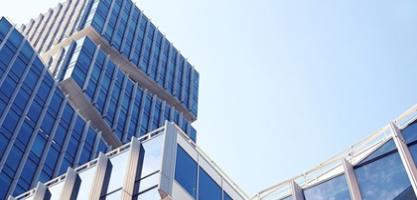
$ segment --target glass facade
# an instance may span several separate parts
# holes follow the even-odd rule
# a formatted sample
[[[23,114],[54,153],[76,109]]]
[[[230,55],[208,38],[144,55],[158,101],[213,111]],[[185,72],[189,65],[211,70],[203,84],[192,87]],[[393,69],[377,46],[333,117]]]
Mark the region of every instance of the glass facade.
[[[192,197],[196,198],[197,190],[197,174],[198,166],[197,162],[192,159],[191,156],[186,153],[184,149],[179,146],[178,145],[177,154],[176,168],[175,175],[175,179]]]
[[[88,163],[75,169],[76,175],[65,174],[44,184],[48,191],[51,195],[51,199],[55,199],[64,194],[76,196],[76,199],[88,199],[96,193],[101,193],[100,199],[132,199],[155,200],[162,199],[166,196],[174,200],[187,200],[175,195],[184,191],[176,189],[173,185],[179,182],[182,187],[190,187],[195,194],[190,200],[194,199],[203,200],[245,200],[244,194],[232,186],[233,185],[225,176],[220,173],[216,167],[210,164],[204,165],[200,165],[188,154],[192,152],[197,153],[201,159],[207,160],[208,158],[198,153],[198,149],[195,144],[187,140],[182,131],[172,123],[166,123],[165,126],[145,135],[141,138],[132,138],[131,142],[111,151]],[[15,197],[16,200],[32,198],[37,189],[36,188],[19,196]],[[80,181],[71,184],[71,176]],[[219,182],[230,186],[224,189]],[[212,176],[212,172],[216,173],[215,177]],[[186,176],[191,173],[194,176]],[[168,158],[165,153],[169,154]],[[164,173],[164,177],[160,176]],[[199,188],[198,192],[195,188]],[[189,180],[183,180],[189,178]]]
[[[194,68],[172,45],[155,26],[131,0],[79,0],[75,1],[70,1],[60,4],[49,12],[41,15],[40,18],[33,20],[21,28],[23,34],[29,38],[29,40],[38,52],[47,52],[53,47],[78,31],[82,31],[89,28],[94,29],[96,33],[90,34],[97,34],[106,42],[101,45],[107,45],[117,51],[119,55],[130,62],[156,85],[163,89],[169,94],[191,114],[195,119],[197,116],[199,74]]]
[[[415,192],[412,186],[411,169],[407,172],[405,163],[415,164],[417,156],[417,115],[415,111],[401,115],[395,122],[390,124],[363,141],[355,145],[350,149],[342,153],[323,163],[318,167],[299,176],[277,185],[259,193],[258,194],[260,200],[287,199],[293,197],[287,197],[289,193],[287,188],[288,184],[294,184],[294,188],[300,188],[300,191],[290,189],[290,193],[294,193],[306,200],[337,199],[356,199],[351,195],[359,195],[362,200],[413,200],[417,199]],[[348,177],[353,187],[348,187]]]
[[[103,117],[106,123],[115,133],[118,139],[124,143],[130,140],[132,136],[140,137],[142,135],[163,125],[165,120],[172,121],[179,125],[188,134],[191,139],[196,140],[196,131],[182,114],[177,111],[169,104],[159,99],[157,95],[152,94],[137,84],[130,78],[95,44],[88,38],[88,37],[79,40],[65,50],[67,54],[63,53],[62,60],[67,60],[70,62],[61,62],[55,73],[55,78],[60,81],[66,80],[72,78],[82,91],[85,97]],[[165,116],[164,112],[168,113]]]
[[[99,151],[107,151],[108,147],[96,130],[91,127],[66,100],[65,96],[51,76],[31,46],[24,38],[5,18],[0,18],[0,25],[0,199],[5,199],[8,194],[19,194],[33,187],[38,181],[45,182],[65,172],[68,167],[75,167],[95,158]]]

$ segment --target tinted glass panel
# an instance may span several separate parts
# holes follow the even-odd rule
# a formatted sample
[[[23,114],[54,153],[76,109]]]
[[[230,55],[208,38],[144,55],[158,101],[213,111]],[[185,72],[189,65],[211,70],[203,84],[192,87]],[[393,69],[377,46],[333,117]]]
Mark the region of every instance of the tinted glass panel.
[[[355,171],[361,192],[362,194],[363,200],[383,200],[402,199],[401,196],[413,195],[415,200],[415,196],[412,192],[410,182],[403,166],[398,152],[394,151],[377,160],[357,168]]]
[[[200,166],[199,175],[199,190],[198,192],[199,200],[221,200],[222,198],[222,192],[220,187]]]
[[[189,194],[195,198],[196,198],[197,174],[197,166],[198,168],[196,161],[193,160],[190,155],[187,154],[183,148],[178,145],[177,148],[176,164],[175,171],[175,179]]]
[[[375,151],[372,153],[359,163],[359,165],[363,163],[365,163],[369,161],[387,153],[388,152],[395,150],[396,148],[394,141],[392,139],[390,140],[380,147]]]
[[[403,136],[407,144],[408,144],[417,140],[417,123],[415,122],[411,124],[404,129],[402,131]]]
[[[330,199],[339,200],[349,200],[350,196],[348,188],[344,174],[342,174],[327,181],[306,189],[304,189],[304,195],[306,200],[325,200],[327,199],[332,200]]]

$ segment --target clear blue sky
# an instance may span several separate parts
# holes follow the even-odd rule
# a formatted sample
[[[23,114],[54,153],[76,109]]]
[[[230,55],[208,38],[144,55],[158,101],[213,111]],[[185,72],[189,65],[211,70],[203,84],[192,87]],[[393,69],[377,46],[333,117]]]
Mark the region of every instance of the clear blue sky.
[[[198,143],[239,185],[251,195],[266,187],[306,171],[375,131],[417,102],[417,0],[323,0],[319,1],[303,0],[197,0],[139,0],[138,5],[196,67],[201,74],[200,91],[199,118],[195,125],[198,130]],[[30,0],[0,0],[0,15],[6,15],[16,23],[21,23],[57,4],[57,0],[34,1]]]

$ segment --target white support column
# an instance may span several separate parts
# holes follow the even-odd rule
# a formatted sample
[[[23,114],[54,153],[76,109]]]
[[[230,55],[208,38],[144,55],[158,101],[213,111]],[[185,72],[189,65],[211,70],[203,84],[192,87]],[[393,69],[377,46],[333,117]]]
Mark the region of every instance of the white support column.
[[[108,158],[104,154],[100,152],[98,157],[97,164],[97,170],[94,179],[92,187],[90,191],[89,198],[91,200],[100,200],[100,197],[106,193],[106,191],[109,181],[110,175],[112,168],[112,166]]]
[[[362,200],[360,191],[358,183],[354,172],[352,164],[345,159],[343,159],[342,162],[345,174],[345,176],[349,190],[352,200]]]
[[[304,200],[304,194],[303,196],[302,188],[294,181],[292,181],[291,185],[292,191],[292,195],[294,200]]]
[[[35,192],[33,196],[33,200],[49,200],[51,196],[51,194],[48,189],[44,184],[40,183],[39,182],[36,188]]]
[[[413,189],[416,194],[417,191],[417,169],[412,157],[412,156],[405,141],[400,130],[399,129],[394,123],[390,123],[390,125],[392,136],[397,148],[400,155],[401,159],[411,183]]]
[[[65,182],[59,199],[64,200],[76,200],[81,181],[80,177],[78,175],[74,169],[70,168],[69,167],[66,173]]]
[[[131,200],[133,195],[136,190],[138,190],[138,185],[134,183],[141,178],[141,174],[144,155],[144,150],[141,144],[136,137],[132,137],[132,139],[130,143],[129,162],[125,174],[123,186],[121,199],[124,200]]]
[[[163,155],[161,171],[160,186],[160,193],[162,198],[172,195],[173,185],[175,177],[176,154],[177,152],[177,132],[172,122],[165,121],[165,139],[163,147]]]

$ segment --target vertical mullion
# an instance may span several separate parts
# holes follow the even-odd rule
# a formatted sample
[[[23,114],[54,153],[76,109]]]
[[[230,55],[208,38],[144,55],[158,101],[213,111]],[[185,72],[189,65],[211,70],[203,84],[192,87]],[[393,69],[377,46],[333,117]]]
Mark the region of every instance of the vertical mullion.
[[[106,29],[107,29],[109,21],[111,17],[113,10],[114,5],[116,1],[119,1],[117,0],[112,0],[111,4],[110,5],[108,13],[106,17],[102,31],[101,30],[101,35],[103,35],[104,34]]]
[[[104,78],[106,72],[106,68],[107,68],[110,61],[108,60],[110,60],[109,56],[106,56],[105,60],[102,66],[102,71],[100,73],[99,79],[97,83],[97,87],[94,93],[92,100],[92,104],[96,104],[98,96],[99,93],[101,88],[102,82]]]
[[[38,134],[39,128],[38,124],[39,124],[41,120],[39,119],[36,125],[27,145],[23,151],[23,156],[20,160],[27,160],[27,158],[32,147],[33,143],[35,139]],[[25,118],[21,118],[17,126],[16,127],[12,137],[7,147],[4,155],[8,155],[11,156],[9,154],[14,145],[14,143],[19,133],[19,131],[23,123],[24,119]],[[11,193],[15,188],[19,177],[23,169],[25,162],[19,162],[19,164],[10,187],[9,188],[8,194],[6,196],[10,195]],[[42,79],[43,80],[39,80],[32,94],[31,95],[29,102],[33,102],[36,95],[39,90],[40,86],[42,82],[45,77],[46,69],[44,68],[41,75]],[[28,103],[25,108],[23,112],[22,116],[26,116],[32,104]],[[6,160],[8,156],[4,156],[1,161],[0,164],[0,171],[2,170],[5,164]],[[8,111],[4,112],[8,114]],[[43,109],[45,109],[45,104]],[[8,104],[11,105],[12,103]]]
[[[77,153],[74,160],[74,166],[78,166],[80,162],[81,155],[85,144],[88,132],[90,125],[90,121],[89,121],[85,123],[83,130],[78,149]]]
[[[302,188],[294,181],[293,180],[291,184],[293,199],[296,200],[304,200],[304,196],[302,190]]]
[[[75,200],[81,183],[81,180],[79,176],[75,170],[71,168],[68,168],[65,179],[64,185],[60,195],[60,200]]]
[[[77,1],[80,6],[78,7],[77,8],[73,16],[73,20],[72,18],[71,23],[68,27],[66,33],[69,36],[73,34],[76,28],[78,23],[80,22],[80,18],[82,13],[85,8],[87,8],[87,1],[89,0],[79,0]]]
[[[137,44],[137,39],[140,33],[140,23],[142,19],[143,21],[143,13],[139,11],[139,12],[135,29],[135,32],[132,41],[132,45],[130,51],[129,60],[130,60],[135,64],[133,65],[137,65],[137,63],[132,61],[134,61],[133,55],[134,56],[135,54],[135,50],[139,44]],[[139,55],[138,60],[140,56],[141,55]]]
[[[128,132],[132,115],[132,110],[135,102],[136,92],[138,88],[136,84],[134,84],[132,90],[128,108],[126,121],[124,127],[123,133],[124,133],[121,140],[122,142],[127,141]]]
[[[130,145],[129,155],[128,166],[127,165],[125,169],[126,171],[124,177],[121,198],[123,200],[130,200],[134,194],[137,187],[135,184],[138,184],[135,182],[141,178],[141,174],[144,156],[144,150],[141,143],[139,142],[137,138],[133,137],[131,140]]]
[[[60,153],[55,170],[55,171],[53,175],[54,177],[58,175],[59,175],[60,170],[67,151],[68,145],[71,139],[73,133],[74,133],[73,129],[74,129],[75,124],[78,114],[75,109],[69,125],[68,130],[65,137],[64,143],[61,149]],[[71,108],[73,107],[69,104],[66,105],[70,106]],[[72,166],[72,163],[71,164]]]
[[[93,183],[91,186],[89,197],[90,200],[100,200],[101,195],[105,195],[107,187],[109,183],[110,176],[112,169],[112,164],[107,156],[100,152],[97,161],[96,172],[94,176]]]
[[[89,65],[87,71],[86,77],[83,85],[81,86],[80,86],[83,91],[86,90],[89,83],[90,82],[91,74],[94,68],[94,66],[97,61],[97,57],[100,51],[100,46],[97,46],[94,51],[93,56]]]
[[[46,26],[47,31],[46,29],[45,33],[44,31],[40,39],[37,44],[34,45],[35,49],[39,52],[41,52],[42,48],[45,44],[45,43],[50,35],[52,28],[52,27],[56,25],[56,20],[58,19],[60,12],[61,14],[62,5],[60,2],[57,7],[53,10],[53,15]]]
[[[44,15],[44,19],[40,25],[40,26],[36,32],[34,37],[31,41],[30,39],[31,44],[34,44],[34,48],[39,41],[42,35],[45,30],[47,25],[51,19],[52,11],[53,13],[52,9],[49,9],[45,16]]]
[[[124,77],[120,90],[120,91],[117,104],[116,103],[116,108],[113,123],[111,126],[112,128],[116,133],[117,125],[119,118],[121,107],[121,105],[125,96],[124,94],[126,89],[127,84],[128,80],[129,82],[128,77]],[[121,137],[123,137],[123,132],[119,134],[121,134]],[[123,138],[119,138],[120,140]]]
[[[54,124],[49,138],[45,146],[45,149],[50,150],[51,147],[57,130],[60,122],[60,120],[58,120],[62,118],[62,115],[65,107],[68,103],[68,99],[67,98],[63,98],[63,100],[61,103],[56,119],[57,119]],[[47,153],[44,153],[41,158],[40,161],[40,163],[36,170],[33,181],[32,182],[32,186],[37,183],[37,181],[39,178],[43,168],[45,166],[47,155]]]
[[[129,41],[125,41],[127,40],[127,36],[129,32],[129,29],[131,25],[132,24],[136,22],[133,20],[132,21],[133,14],[136,8],[136,6],[132,3],[130,10],[128,20],[127,18],[126,30],[124,32],[121,44],[119,49],[120,49],[121,53],[126,45],[126,42],[131,42]],[[126,52],[127,55],[130,52]],[[137,22],[139,21],[135,21]],[[127,57],[129,57],[128,55]]]
[[[51,33],[47,38],[47,39],[44,44],[43,49],[40,50],[43,51],[47,51],[50,47],[55,39],[60,27],[64,20],[66,15],[65,15],[70,7],[70,1],[66,1],[68,2],[63,3],[61,11],[59,14],[57,22],[54,25],[51,29]]]
[[[352,200],[361,200],[361,194],[358,183],[353,167],[351,163],[345,159],[344,160],[343,158],[342,163],[344,169],[344,173],[349,190]]]
[[[137,125],[136,130],[136,134],[135,136],[139,138],[140,137],[140,133],[141,125],[143,117],[144,112],[144,108],[146,100],[147,93],[148,93],[146,89],[142,92],[141,103],[140,107],[139,109]]]
[[[44,18],[43,14],[40,14],[37,19],[36,19],[32,29],[29,33],[27,37],[29,41],[32,41],[33,37],[34,37],[35,33],[39,27],[42,22]]]
[[[57,33],[53,39],[53,40],[49,45],[49,46],[59,43],[64,36],[65,35],[65,31],[68,27],[69,22],[72,20],[72,16],[76,7],[77,1],[75,0],[70,0],[69,3],[67,11],[65,12],[65,16],[61,23],[59,23],[59,27],[60,26],[57,32]]]

